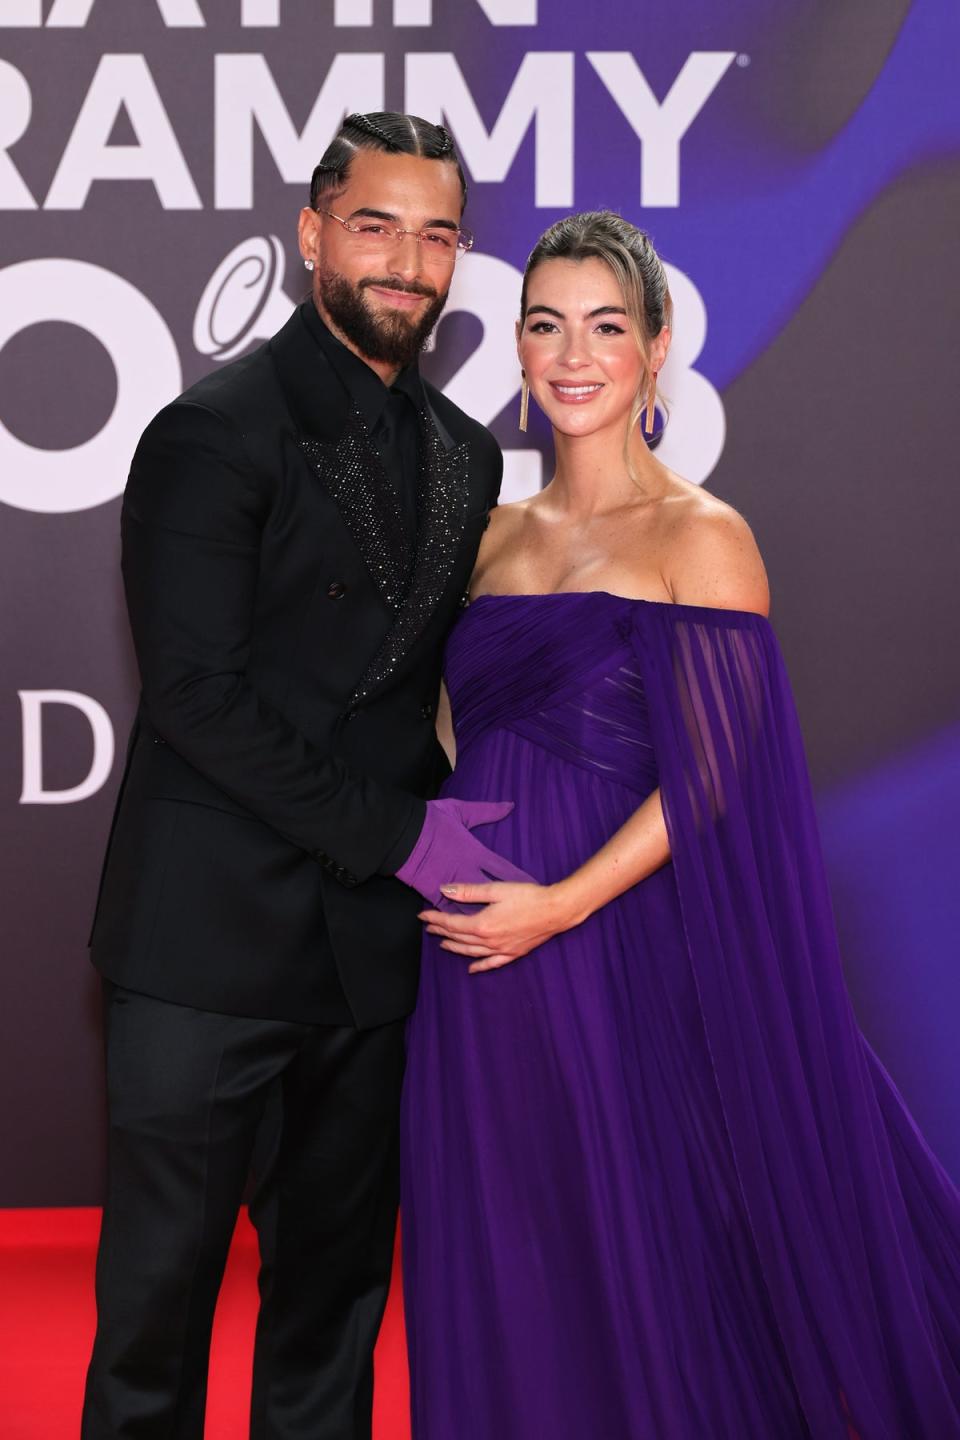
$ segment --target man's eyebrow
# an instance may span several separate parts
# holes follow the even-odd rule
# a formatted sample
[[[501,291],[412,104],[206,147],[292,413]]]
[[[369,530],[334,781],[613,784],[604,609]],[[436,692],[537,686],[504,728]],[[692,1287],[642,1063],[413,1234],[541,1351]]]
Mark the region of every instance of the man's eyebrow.
[[[380,211],[369,207],[362,207],[353,211],[348,218],[353,219],[362,217],[379,220],[395,224],[399,224],[399,217],[393,213]],[[459,231],[459,226],[453,221],[447,218],[437,218],[425,222],[421,229],[442,228],[455,232]]]

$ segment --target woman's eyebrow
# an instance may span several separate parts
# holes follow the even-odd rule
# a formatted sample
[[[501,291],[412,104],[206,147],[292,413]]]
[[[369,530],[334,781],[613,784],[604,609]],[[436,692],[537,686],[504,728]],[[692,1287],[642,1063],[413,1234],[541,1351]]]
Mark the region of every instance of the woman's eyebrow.
[[[604,314],[610,314],[627,315],[624,307],[608,305],[599,307],[589,312],[586,318],[591,319]],[[528,315],[541,313],[551,315],[559,319],[566,319],[565,315],[557,309],[541,304],[529,306],[527,311]]]

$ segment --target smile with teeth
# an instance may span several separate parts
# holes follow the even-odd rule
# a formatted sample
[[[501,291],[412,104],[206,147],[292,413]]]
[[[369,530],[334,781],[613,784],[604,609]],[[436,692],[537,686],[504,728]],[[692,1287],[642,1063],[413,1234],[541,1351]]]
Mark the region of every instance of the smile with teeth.
[[[592,398],[604,388],[603,383],[581,384],[577,385],[560,382],[550,382],[552,388],[559,398],[568,403],[581,403]]]

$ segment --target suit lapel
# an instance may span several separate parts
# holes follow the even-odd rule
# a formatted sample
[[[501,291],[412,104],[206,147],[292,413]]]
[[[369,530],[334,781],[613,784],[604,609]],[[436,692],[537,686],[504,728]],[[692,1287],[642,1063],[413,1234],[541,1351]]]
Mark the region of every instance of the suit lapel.
[[[413,545],[404,527],[399,501],[366,434],[365,427],[340,376],[310,332],[304,312],[311,302],[304,302],[270,344],[292,420],[298,446],[308,466],[335,505],[350,541],[355,545],[389,614],[393,614],[405,595],[414,558]]]
[[[299,443],[306,457],[337,506],[355,544],[388,609],[395,614],[403,604],[408,591],[414,559],[413,545],[406,532],[398,496],[369,440],[361,416],[353,410],[338,441],[324,441],[302,436]]]
[[[425,630],[443,596],[454,569],[462,539],[469,498],[469,444],[456,444],[427,401],[420,418],[419,522],[415,548],[406,533],[399,501],[343,384],[310,333],[301,314],[297,311],[270,343],[304,458],[333,500],[391,618],[386,634],[351,695],[350,708],[357,706],[388,681]]]
[[[422,634],[433,615],[450,579],[463,535],[469,493],[468,444],[446,446],[429,410],[420,414],[420,480],[418,500],[419,520],[416,553],[408,593],[377,653],[373,657],[351,697],[351,708],[366,701],[394,672]]]

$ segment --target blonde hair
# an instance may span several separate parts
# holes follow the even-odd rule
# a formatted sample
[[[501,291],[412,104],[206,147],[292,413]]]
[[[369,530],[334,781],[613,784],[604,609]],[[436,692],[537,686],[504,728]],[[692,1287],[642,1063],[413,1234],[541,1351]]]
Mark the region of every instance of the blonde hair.
[[[610,210],[572,214],[555,223],[540,237],[526,263],[521,294],[521,327],[525,321],[529,278],[537,267],[548,260],[565,259],[576,261],[597,258],[607,265],[616,279],[622,295],[628,322],[643,362],[643,374],[633,402],[625,439],[624,458],[630,478],[639,486],[630,455],[630,441],[642,414],[648,406],[652,407],[658,393],[650,359],[651,344],[665,326],[672,326],[673,306],[664,266],[646,233]]]

